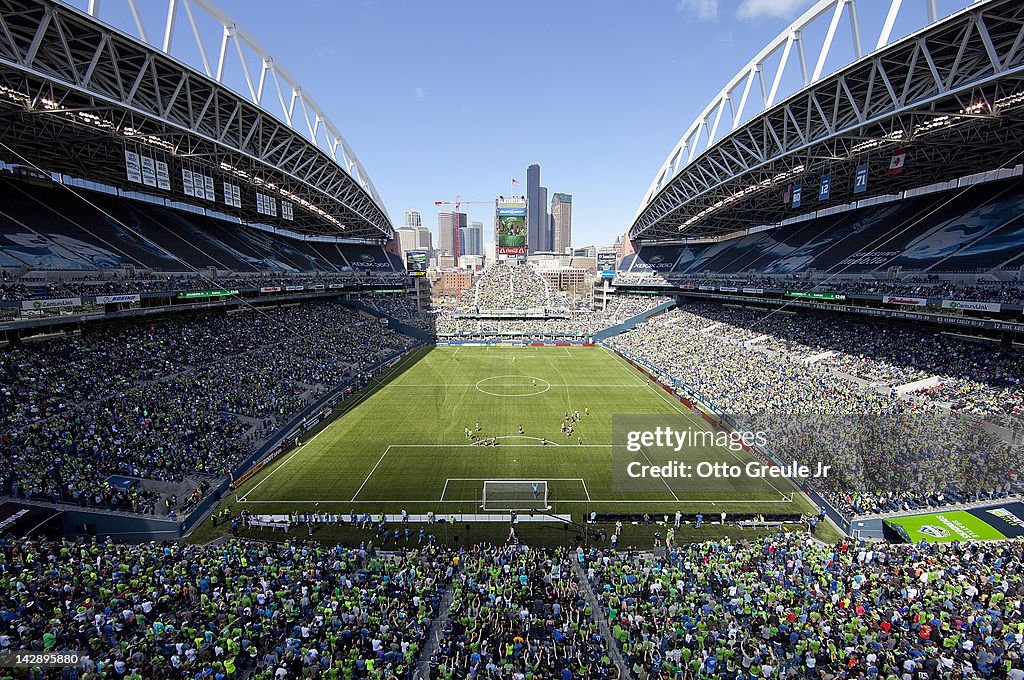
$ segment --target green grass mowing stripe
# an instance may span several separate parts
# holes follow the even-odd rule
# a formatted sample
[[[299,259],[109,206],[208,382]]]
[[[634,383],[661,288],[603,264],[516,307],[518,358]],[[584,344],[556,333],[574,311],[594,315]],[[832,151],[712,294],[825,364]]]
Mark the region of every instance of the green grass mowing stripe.
[[[715,486],[680,483],[668,490],[680,498],[626,497],[611,490],[609,454],[601,450],[611,442],[611,413],[680,413],[665,395],[631,388],[647,386],[633,369],[595,348],[573,348],[574,352],[503,348],[490,357],[474,348],[436,348],[415,354],[406,368],[355,405],[344,417],[332,423],[297,452],[267,469],[240,490],[241,496],[256,507],[260,502],[281,506],[321,503],[358,503],[360,507],[391,511],[404,503],[437,503],[447,479],[459,477],[571,477],[584,479],[592,501],[576,491],[561,500],[569,507],[624,509],[633,503],[640,507],[693,508],[712,501],[743,507],[784,505],[763,486],[725,482]],[[542,437],[564,446],[513,450],[511,438],[498,447],[467,447],[463,429],[480,421],[483,436],[518,437],[517,426],[523,424],[527,437]],[[550,391],[534,397],[515,398],[487,395],[475,389],[480,380],[502,377],[514,392],[527,375],[535,375],[553,384]],[[557,429],[564,412],[588,407],[592,412],[579,423],[571,444]],[[472,510],[473,503],[446,504],[437,510],[460,508]],[[402,390],[403,383],[436,387]],[[580,434],[590,446],[578,447],[575,441]],[[629,381],[623,380],[622,370],[629,370]],[[286,474],[277,474],[286,463]]]

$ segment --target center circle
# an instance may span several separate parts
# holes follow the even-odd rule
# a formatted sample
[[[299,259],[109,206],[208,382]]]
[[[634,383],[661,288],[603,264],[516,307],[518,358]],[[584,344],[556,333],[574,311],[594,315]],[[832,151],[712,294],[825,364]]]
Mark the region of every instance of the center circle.
[[[478,391],[492,396],[505,397],[525,397],[539,395],[549,390],[551,386],[547,380],[531,376],[493,376],[478,381],[475,386]],[[492,381],[503,381],[498,383]]]

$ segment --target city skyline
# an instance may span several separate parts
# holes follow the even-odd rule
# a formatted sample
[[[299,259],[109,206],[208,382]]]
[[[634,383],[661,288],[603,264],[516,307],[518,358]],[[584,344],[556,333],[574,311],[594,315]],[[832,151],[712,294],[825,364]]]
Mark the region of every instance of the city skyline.
[[[540,163],[532,163],[520,176],[528,178],[525,183],[513,174],[512,179],[519,182],[519,186],[510,185],[510,193],[501,195],[522,195],[526,197],[529,205],[529,184],[530,168],[537,167],[537,205],[544,208],[543,213],[538,211],[538,218],[544,218],[538,229],[540,244],[530,245],[534,236],[528,236],[529,253],[540,252],[564,252],[566,248],[574,248],[572,223],[573,201],[573,193],[551,190],[547,187],[540,185]],[[494,208],[486,204],[465,204],[460,210],[470,229],[476,224],[489,224],[494,219]],[[431,229],[438,250],[446,250],[441,247],[441,214],[448,220],[451,210],[438,211],[438,222],[432,227],[422,223],[422,214],[417,208],[410,208],[404,211],[405,228],[409,228],[410,216],[425,228]],[[468,252],[463,248],[459,255],[472,254],[484,254],[483,246],[492,241],[481,240],[479,252],[473,253]],[[614,242],[614,238],[605,243],[587,242],[591,245],[611,246]],[[530,228],[528,211],[527,227]],[[450,228],[446,220],[445,229]],[[466,229],[465,224],[461,229]]]
[[[378,189],[393,225],[402,225],[404,210],[412,206],[426,216],[435,202],[458,195],[479,199],[509,192],[512,176],[526,189],[525,167],[534,161],[543,163],[545,187],[574,194],[575,237],[582,242],[611,243],[628,228],[650,182],[685,129],[729,79],[812,2],[747,3],[742,0],[665,0],[643,3],[591,2],[548,3],[528,0],[516,13],[546,17],[530,35],[531,49],[494,50],[490,28],[508,12],[489,3],[452,0],[404,5],[401,12],[388,2],[340,3],[298,0],[297,6],[316,13],[317,22],[303,22],[304,12],[280,14],[253,0],[220,0],[226,12],[245,19],[245,26],[285,63],[300,82],[313,86],[312,95],[343,126],[341,131]],[[523,80],[550,85],[558,94],[541,107],[515,105],[527,88]],[[443,33],[454,16],[464,28],[462,41],[422,41],[422,36]],[[340,69],[348,54],[359,54],[373,69]],[[489,208],[467,207],[470,220],[492,221]],[[428,172],[408,158],[430,162]],[[740,14],[740,4],[758,5]],[[839,31],[836,41],[848,40],[847,32]],[[629,44],[626,52],[607,46]],[[336,27],[350,27],[341,39]]]

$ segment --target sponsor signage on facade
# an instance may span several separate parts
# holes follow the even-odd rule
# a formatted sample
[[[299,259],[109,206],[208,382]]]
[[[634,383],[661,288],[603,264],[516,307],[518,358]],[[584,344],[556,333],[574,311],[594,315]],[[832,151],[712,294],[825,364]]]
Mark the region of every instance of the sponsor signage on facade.
[[[785,297],[816,300],[845,300],[846,296],[843,294],[820,292],[794,292],[790,291],[785,293]]]
[[[73,297],[71,298],[57,298],[47,299],[27,300],[22,302],[22,310],[38,310],[77,307],[83,306],[81,297]]]
[[[1001,303],[994,303],[973,301],[947,300],[942,300],[942,307],[947,309],[973,311],[998,312],[1001,310]]]
[[[129,303],[140,302],[140,294],[121,294],[119,295],[112,295],[96,296],[95,299],[96,304],[106,304]]]
[[[202,298],[219,297],[232,295],[236,295],[240,292],[237,290],[227,290],[224,289],[220,290],[193,291],[183,292],[179,292],[177,296],[180,299],[189,299]]]
[[[892,296],[883,296],[883,303],[888,304],[893,304],[909,306],[926,306],[927,300],[923,298]]]

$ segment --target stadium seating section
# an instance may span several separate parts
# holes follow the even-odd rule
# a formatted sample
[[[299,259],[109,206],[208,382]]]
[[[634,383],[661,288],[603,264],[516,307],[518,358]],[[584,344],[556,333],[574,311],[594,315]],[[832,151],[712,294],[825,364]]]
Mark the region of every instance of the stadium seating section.
[[[414,341],[344,306],[328,302],[314,302],[299,306],[171,316],[167,318],[85,328],[80,336],[11,345],[0,350],[0,492],[16,497],[146,513],[184,512],[188,499],[168,486],[201,491],[222,478],[294,415],[334,386],[363,384],[363,370],[412,345]],[[113,474],[143,480],[126,490],[107,481]]]
[[[391,272],[405,268],[398,258],[375,246],[300,240],[224,220],[164,206],[81,189],[70,190],[56,185],[43,187],[9,179],[0,179],[0,267],[23,267],[34,271],[55,270],[96,272],[129,266],[153,272],[191,272],[197,269],[252,274],[259,272],[301,273],[358,271]]]
[[[1005,351],[933,332],[851,320],[741,309],[718,304],[690,303],[613,338],[608,344],[658,370],[664,381],[734,419],[739,426],[774,434],[769,443],[785,461],[831,464],[834,473],[816,487],[848,516],[910,510],[992,498],[1023,490],[1020,472],[1024,451],[1012,433],[1019,430],[1024,412],[1024,367],[1016,350]],[[912,421],[914,438],[894,426]]]
[[[800,677],[1021,678],[1023,542],[907,546],[855,543],[826,546],[792,533],[737,543],[719,541],[669,547],[664,557],[594,549],[565,552],[516,547],[441,548],[412,536],[396,554],[299,542],[270,543],[235,540],[204,546],[173,544],[123,545],[99,542],[3,541],[2,639],[7,647],[50,651],[77,650],[87,656],[83,677],[150,678],[498,678],[618,678],[625,671],[635,678],[773,678]],[[66,677],[40,671],[32,677]],[[444,610],[445,624],[433,625]]]
[[[822,290],[903,294],[936,288],[941,291],[943,279],[988,274],[996,300],[1006,286],[995,279],[999,276],[1014,278],[1024,264],[1024,182],[1015,180],[969,186],[957,190],[925,195],[816,218],[721,242],[672,246],[647,246],[621,260],[619,281],[627,281],[653,275],[675,281],[728,280],[770,285],[791,280],[813,269],[817,281],[831,278]],[[891,269],[899,268],[899,282],[886,283]],[[1020,293],[1013,282],[1013,299],[1018,301]]]

